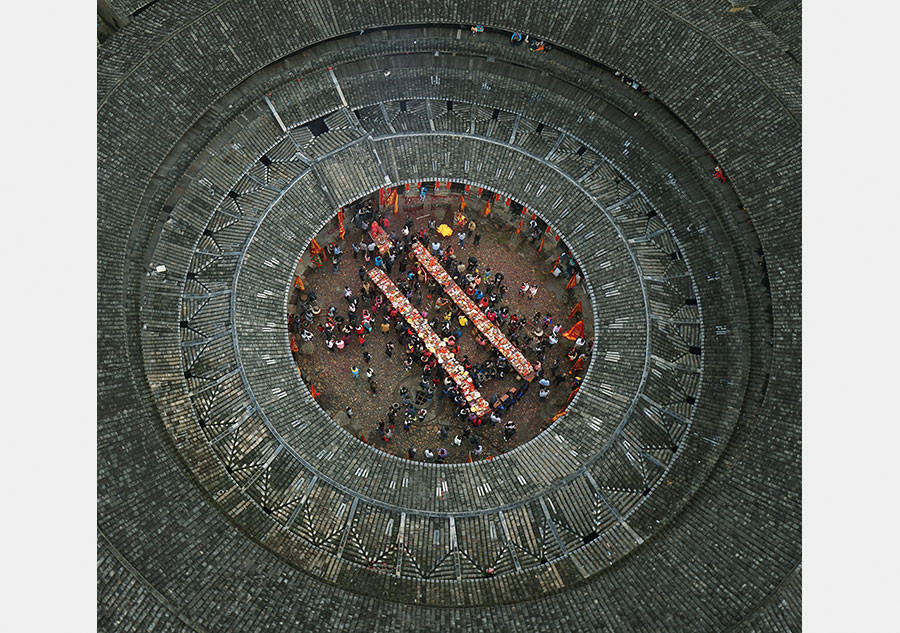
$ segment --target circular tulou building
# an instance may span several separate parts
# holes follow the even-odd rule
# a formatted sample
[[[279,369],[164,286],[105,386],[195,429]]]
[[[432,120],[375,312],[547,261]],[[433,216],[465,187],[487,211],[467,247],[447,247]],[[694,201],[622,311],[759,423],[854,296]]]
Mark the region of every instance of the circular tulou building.
[[[790,0],[730,1],[397,2],[105,0],[97,5],[102,41],[98,50],[98,629],[104,631],[182,631],[779,632],[801,628],[800,221],[800,5]],[[390,324],[413,352],[381,353],[393,330],[351,332],[347,350],[332,351],[329,301],[346,317],[343,274],[377,285],[359,309],[398,308]],[[419,417],[390,442],[372,426],[405,379],[416,396],[421,359],[425,364]],[[537,318],[517,334],[494,316],[501,303],[522,314],[538,304],[572,334],[545,350]],[[459,339],[474,350],[465,362],[428,302],[437,298],[456,319],[466,310],[460,291],[482,301]],[[510,288],[506,298],[481,298],[484,262],[502,266]],[[379,382],[328,374],[329,361],[350,367],[369,349]],[[422,282],[377,270],[400,243],[400,259],[422,272]],[[431,376],[462,404],[461,419],[447,417],[426,383]],[[517,402],[496,426],[486,417],[509,384]],[[375,261],[355,251],[385,222]],[[556,353],[563,369],[551,387],[538,387]],[[452,434],[465,428],[485,439],[454,447]],[[421,455],[425,439],[450,448],[435,459]],[[422,268],[431,249],[449,281]],[[485,240],[466,240],[461,208]],[[520,277],[541,289],[534,301],[517,287]],[[429,219],[450,223],[448,237],[437,237]],[[507,418],[518,421],[518,435],[503,435]],[[446,441],[433,430],[444,423],[453,430]]]

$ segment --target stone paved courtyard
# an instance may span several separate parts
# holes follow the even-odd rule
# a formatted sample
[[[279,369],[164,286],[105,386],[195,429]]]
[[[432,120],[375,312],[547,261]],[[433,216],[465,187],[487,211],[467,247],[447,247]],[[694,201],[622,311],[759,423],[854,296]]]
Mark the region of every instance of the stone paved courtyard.
[[[338,240],[337,220],[329,222],[315,239],[322,248],[338,242],[343,250],[336,273],[331,255],[322,267],[308,266],[303,276],[305,291],[293,290],[289,314],[306,312],[302,298],[314,291],[321,311],[306,328],[314,337],[305,344],[297,330],[290,333],[299,351],[294,353],[302,377],[320,394],[316,400],[344,429],[375,447],[401,457],[408,457],[410,448],[416,449],[414,459],[423,460],[426,447],[437,457],[440,448],[447,449],[446,464],[494,457],[526,442],[548,427],[554,415],[565,408],[574,383],[569,371],[574,363],[566,358],[575,343],[560,336],[583,317],[588,349],[592,332],[589,306],[578,288],[567,291],[565,271],[556,278],[551,273],[556,257],[562,252],[552,234],[547,232],[542,253],[536,252],[541,239],[529,240],[530,211],[525,215],[520,235],[515,233],[521,217],[520,208],[506,208],[504,200],[492,201],[492,212],[486,219],[482,213],[486,202],[471,192],[465,213],[482,237],[477,247],[468,229],[465,245],[461,250],[456,232],[445,238],[427,229],[430,220],[453,227],[460,194],[451,194],[444,188],[428,194],[423,202],[413,186],[408,193],[401,190],[397,214],[387,210],[389,229],[399,235],[408,217],[412,222],[411,235],[426,230],[426,247],[436,238],[444,248],[452,246],[459,262],[475,256],[479,270],[502,272],[508,292],[494,307],[508,306],[511,314],[527,318],[527,327],[519,330],[519,348],[533,365],[540,357],[533,350],[536,314],[551,315],[553,324],[563,326],[557,344],[543,347],[542,368],[551,383],[549,397],[540,400],[538,379],[532,381],[518,403],[500,415],[502,422],[494,425],[486,418],[479,427],[456,415],[457,407],[450,396],[444,396],[439,384],[429,402],[421,386],[422,364],[418,361],[405,368],[406,352],[393,325],[388,333],[381,332],[382,315],[376,317],[360,346],[355,330],[349,333],[344,350],[327,350],[325,334],[317,328],[325,322],[330,305],[342,318],[348,319],[348,302],[342,294],[347,285],[358,298],[357,316],[369,310],[380,293],[375,286],[369,298],[363,294],[359,267],[374,267],[374,255],[367,263],[361,253],[354,259],[351,243],[359,244],[363,231],[352,222],[357,204],[345,209],[345,239]],[[491,356],[491,346],[477,344],[472,324],[463,327],[457,357],[477,365]],[[504,376],[486,380],[480,387],[485,399],[525,383],[511,368]],[[441,321],[448,307],[434,308],[442,292],[430,284],[423,289],[421,305],[412,304]],[[414,420],[405,430],[406,408],[400,395],[405,386],[414,409]],[[412,263],[401,273],[398,259],[388,276],[397,283],[416,269]],[[519,294],[521,283],[537,284],[539,290],[533,299]],[[388,413],[395,406],[396,414],[388,441],[379,430],[379,421],[385,421],[385,432],[392,426]],[[506,441],[503,426],[509,419],[516,423],[516,433]],[[580,299],[585,309],[571,320],[568,316]],[[365,377],[368,369],[374,370],[375,393]],[[385,352],[388,341],[395,345],[390,359]],[[309,249],[301,259],[301,265],[310,261]],[[558,380],[550,368],[558,361]],[[352,377],[351,366],[359,367],[358,377]],[[378,197],[370,198],[373,208],[378,209]],[[531,340],[529,347],[522,344],[525,333]],[[481,456],[475,454],[478,443],[483,447]],[[423,418],[417,414],[423,408],[428,412]],[[441,427],[446,426],[446,437],[441,437]],[[560,259],[562,269],[567,258],[565,254]],[[500,328],[509,337],[509,326]],[[368,364],[364,357],[364,351],[371,355]],[[591,354],[585,354],[585,370]],[[463,443],[453,444],[459,434]],[[456,326],[458,309],[452,318]],[[350,406],[352,418],[344,411]]]

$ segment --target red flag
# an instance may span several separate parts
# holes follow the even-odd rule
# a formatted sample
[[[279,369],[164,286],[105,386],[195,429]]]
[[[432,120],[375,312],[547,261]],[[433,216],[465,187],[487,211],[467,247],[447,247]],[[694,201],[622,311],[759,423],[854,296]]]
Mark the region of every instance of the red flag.
[[[576,324],[571,327],[568,331],[563,334],[563,337],[570,340],[575,340],[580,337],[584,336],[583,321],[579,320]]]
[[[483,212],[483,216],[486,217],[491,213],[491,207],[490,202],[488,202],[485,207]]]
[[[301,278],[302,277],[296,276],[295,279],[294,285],[295,287],[299,287],[301,291],[305,291],[305,286]]]
[[[582,371],[584,368],[584,364],[583,360],[584,356],[582,353],[578,358],[571,369],[567,373],[571,375],[578,371]]]
[[[574,307],[570,313],[569,318],[573,318],[576,314],[582,312],[582,305],[580,300],[575,307]]]
[[[580,386],[574,389],[570,394],[567,401],[567,405],[570,403],[580,388]]]
[[[573,274],[566,287],[567,290],[574,288],[576,285],[577,273],[573,273]]]
[[[339,239],[343,240],[345,235],[343,211],[341,207],[338,214],[338,217]]]
[[[554,415],[550,422],[554,422],[565,414],[565,409],[561,409],[556,415]]]
[[[311,395],[315,399],[321,395],[323,395],[319,392],[315,389],[314,385],[310,384],[309,386]]]
[[[516,230],[516,235],[520,234],[523,225],[523,221],[524,220],[520,219],[520,222]]]
[[[299,348],[296,342],[293,337],[290,337],[290,347],[292,352],[299,352]]]
[[[542,233],[541,241],[538,249],[538,253],[540,253],[542,250],[544,243],[545,236],[546,232],[543,235]]]
[[[318,245],[317,241],[313,237],[310,247],[312,252],[314,256],[317,255],[320,257],[323,262],[327,260],[327,255],[325,249]]]
[[[385,197],[384,188],[380,188],[378,194],[379,192],[379,206],[383,206],[385,202]]]

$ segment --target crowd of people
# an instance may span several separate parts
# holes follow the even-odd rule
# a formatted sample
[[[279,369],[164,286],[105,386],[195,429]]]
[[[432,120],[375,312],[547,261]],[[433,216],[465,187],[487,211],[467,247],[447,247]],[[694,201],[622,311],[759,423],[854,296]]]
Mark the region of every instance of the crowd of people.
[[[481,429],[501,425],[505,443],[518,432],[513,410],[533,385],[524,379],[502,393],[487,394],[491,381],[515,373],[506,358],[492,347],[411,253],[413,240],[420,240],[479,308],[533,364],[539,401],[545,401],[555,389],[575,389],[580,381],[579,371],[570,376],[558,357],[546,363],[548,352],[560,343],[564,320],[538,311],[511,310],[505,274],[484,265],[475,254],[482,236],[473,220],[458,223],[455,241],[441,236],[434,218],[417,230],[410,216],[399,226],[390,226],[403,216],[383,214],[369,202],[358,210],[352,221],[362,235],[351,243],[351,254],[344,254],[336,243],[328,249],[334,273],[343,265],[357,266],[358,283],[343,289],[343,303],[320,310],[316,304],[318,298],[312,290],[289,321],[289,329],[304,342],[314,342],[331,354],[346,354],[348,376],[357,381],[363,373],[372,394],[379,393],[374,368],[361,369],[358,357],[367,367],[377,349],[403,373],[417,376],[416,394],[401,386],[398,400],[377,415],[377,425],[362,434],[365,441],[386,444],[427,417],[429,408],[444,404],[442,411],[453,410],[452,416],[440,425],[439,438],[449,440],[451,427],[460,429],[452,437],[455,447],[466,443],[475,459],[484,453]],[[367,267],[381,267],[457,358],[491,406],[489,415],[477,415],[467,407],[466,399],[403,317],[368,277]],[[565,359],[573,363],[591,353],[593,341],[578,337]],[[519,305],[527,305],[538,293],[538,282],[534,281],[519,285]],[[479,361],[460,353],[460,341],[471,338],[481,351]],[[423,449],[421,459],[441,463],[448,457],[446,449]],[[371,225],[376,222],[386,237],[378,243],[372,237]],[[417,460],[419,451],[410,445],[406,457]],[[567,272],[575,271],[575,260],[568,257]]]

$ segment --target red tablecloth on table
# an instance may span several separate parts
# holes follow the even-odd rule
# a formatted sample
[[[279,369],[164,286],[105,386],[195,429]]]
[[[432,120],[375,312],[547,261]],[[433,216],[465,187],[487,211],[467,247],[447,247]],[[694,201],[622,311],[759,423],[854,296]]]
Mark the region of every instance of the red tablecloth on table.
[[[382,270],[378,268],[368,269],[368,275],[372,280],[387,297],[393,306],[400,312],[416,333],[423,341],[427,349],[435,355],[441,365],[459,387],[461,392],[466,399],[470,409],[478,416],[486,415],[491,409],[488,403],[475,388],[471,378],[468,373],[442,341],[418,311],[414,309],[406,298]]]
[[[417,241],[413,245],[413,252],[426,271],[438,281],[447,293],[491,344],[501,352],[523,379],[531,381],[535,374],[534,369],[524,356],[483,313],[475,304],[460,288],[435,258]]]

